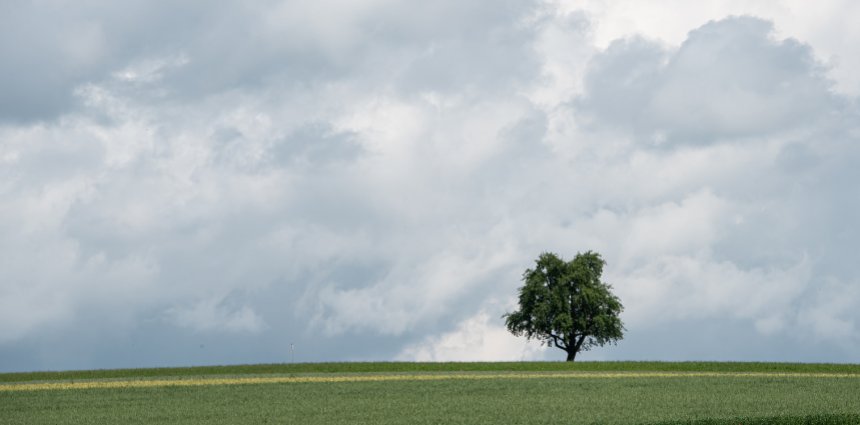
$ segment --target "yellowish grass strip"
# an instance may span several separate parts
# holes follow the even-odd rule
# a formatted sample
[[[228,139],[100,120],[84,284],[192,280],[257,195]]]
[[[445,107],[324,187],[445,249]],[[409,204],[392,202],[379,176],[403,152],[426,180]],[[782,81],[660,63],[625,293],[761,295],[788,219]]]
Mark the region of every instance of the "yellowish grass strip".
[[[263,384],[364,382],[397,381],[483,380],[512,379],[595,379],[717,377],[786,378],[860,378],[860,374],[830,373],[786,373],[764,372],[581,372],[577,373],[522,373],[486,374],[464,373],[429,374],[364,375],[305,376],[238,377],[226,378],[154,379],[99,381],[83,381],[0,384],[0,392],[55,390],[92,389],[211,386],[220,385],[240,385]]]

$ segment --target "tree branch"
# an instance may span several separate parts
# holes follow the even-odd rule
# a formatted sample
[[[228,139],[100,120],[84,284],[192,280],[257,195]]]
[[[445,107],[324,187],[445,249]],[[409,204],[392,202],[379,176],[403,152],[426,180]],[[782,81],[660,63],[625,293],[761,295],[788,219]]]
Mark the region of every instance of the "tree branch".
[[[583,343],[586,338],[586,334],[584,332],[578,339],[575,344],[575,348],[576,352],[579,352],[581,347]]]
[[[564,340],[558,336],[551,333],[547,334],[552,338],[553,338],[553,342],[555,346],[556,347],[565,350],[569,349],[568,348],[566,344],[560,345],[559,342],[560,341],[564,344]]]

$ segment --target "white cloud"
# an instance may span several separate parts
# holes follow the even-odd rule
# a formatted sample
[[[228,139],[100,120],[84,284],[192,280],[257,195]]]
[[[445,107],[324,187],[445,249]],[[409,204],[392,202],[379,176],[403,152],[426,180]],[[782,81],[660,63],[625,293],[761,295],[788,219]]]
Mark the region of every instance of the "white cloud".
[[[668,255],[652,257],[648,265],[633,271],[625,276],[614,276],[621,297],[634,301],[627,303],[625,316],[632,326],[658,326],[676,320],[708,318],[730,318],[753,319],[762,330],[773,331],[779,320],[785,322],[793,320],[798,302],[809,284],[811,274],[809,261],[805,259],[784,269],[768,269],[756,268],[745,270],[732,263],[715,261],[706,257],[702,258]]]
[[[453,310],[452,300],[466,296],[475,297],[470,293],[479,285],[501,275],[500,269],[506,271],[514,254],[509,247],[501,245],[492,250],[482,243],[452,238],[445,238],[449,244],[444,251],[424,257],[416,264],[412,265],[403,260],[381,280],[365,287],[344,289],[339,289],[335,286],[324,286],[318,297],[323,308],[317,319],[328,333],[335,335],[358,329],[369,328],[378,332],[399,335],[412,330],[422,323],[438,321],[448,315],[461,313]]]
[[[185,65],[189,62],[189,58],[183,54],[179,54],[173,56],[143,59],[113,73],[114,78],[123,82],[142,84],[156,82],[162,78],[164,73],[172,68],[176,68]]]
[[[405,347],[394,359],[401,361],[437,362],[452,361],[531,361],[544,359],[546,348],[535,342],[527,342],[521,338],[514,337],[499,322],[496,317],[491,317],[486,311],[482,311],[474,316],[467,319],[459,324],[456,329],[437,336],[428,337],[417,344]]]

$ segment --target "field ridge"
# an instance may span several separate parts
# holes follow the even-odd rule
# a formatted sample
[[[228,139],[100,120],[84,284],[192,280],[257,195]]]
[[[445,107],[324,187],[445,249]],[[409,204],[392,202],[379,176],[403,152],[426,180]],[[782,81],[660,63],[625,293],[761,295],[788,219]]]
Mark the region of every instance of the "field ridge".
[[[860,374],[860,364],[810,363],[730,362],[667,362],[645,361],[587,362],[356,362],[256,364],[158,368],[80,370],[62,371],[47,371],[0,373],[0,382],[52,381],[56,380],[186,376],[265,374],[351,373],[420,372],[558,372],[566,371],[593,372],[611,371],[616,372],[740,372]]]
[[[504,373],[482,372],[412,372],[413,373],[365,374],[339,374],[241,375],[230,377],[217,377],[221,375],[173,379],[141,378],[129,379],[44,381],[17,383],[0,383],[0,392],[22,391],[139,388],[164,387],[181,387],[229,385],[285,384],[408,381],[474,380],[519,379],[619,379],[690,378],[781,378],[785,379],[802,378],[860,378],[860,374],[830,373],[741,372],[510,372]]]

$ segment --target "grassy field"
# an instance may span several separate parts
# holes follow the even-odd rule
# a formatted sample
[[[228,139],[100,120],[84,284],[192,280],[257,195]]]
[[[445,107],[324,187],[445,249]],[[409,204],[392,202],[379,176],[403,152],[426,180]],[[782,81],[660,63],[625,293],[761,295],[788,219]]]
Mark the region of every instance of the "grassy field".
[[[860,365],[831,365],[755,363],[675,363],[586,362],[573,364],[559,363],[350,363],[236,366],[165,369],[144,369],[0,374],[0,424],[131,423],[246,424],[268,423],[325,424],[501,424],[775,424],[860,424]]]

